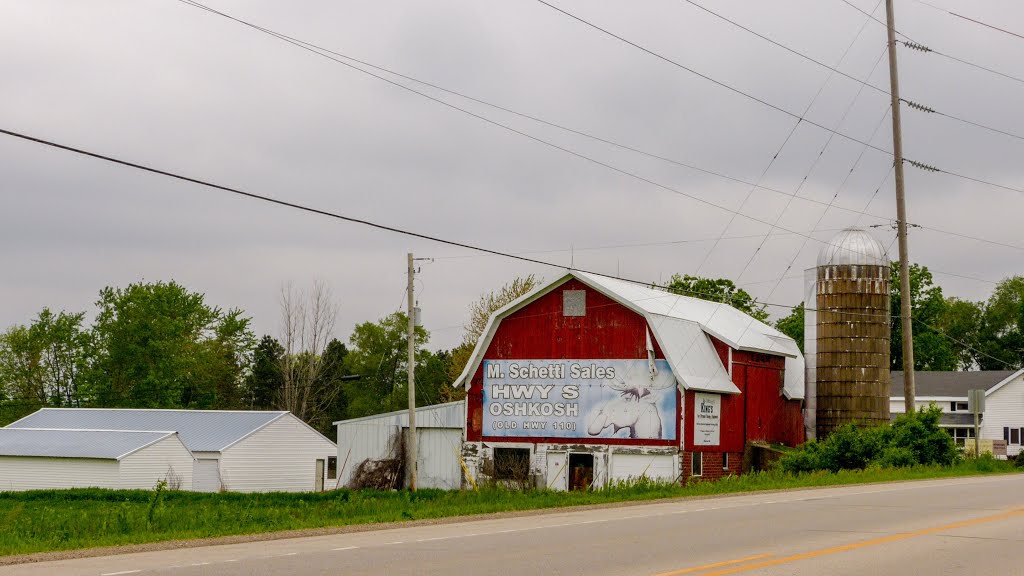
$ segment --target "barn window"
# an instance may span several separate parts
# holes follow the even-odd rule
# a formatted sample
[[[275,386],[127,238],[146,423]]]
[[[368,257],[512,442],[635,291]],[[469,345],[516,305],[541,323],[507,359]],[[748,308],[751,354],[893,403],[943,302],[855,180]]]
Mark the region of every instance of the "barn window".
[[[723,470],[729,470],[729,454],[727,453],[723,453]]]
[[[494,478],[498,480],[507,480],[524,481],[528,479],[530,462],[530,450],[527,448],[495,448],[493,452],[494,464]]]
[[[699,452],[693,452],[691,460],[691,476],[702,476],[702,457],[703,453]]]
[[[327,479],[337,479],[337,457],[327,457]]]
[[[586,291],[582,290],[565,290],[563,293],[563,315],[567,317],[578,317],[585,316],[586,312]]]

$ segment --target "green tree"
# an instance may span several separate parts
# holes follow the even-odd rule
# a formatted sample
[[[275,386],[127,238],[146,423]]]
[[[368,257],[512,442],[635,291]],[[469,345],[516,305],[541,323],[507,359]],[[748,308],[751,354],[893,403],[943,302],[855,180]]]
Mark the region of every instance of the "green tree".
[[[349,340],[351,347],[346,358],[346,367],[350,374],[357,374],[361,376],[359,380],[347,382],[344,389],[348,402],[348,417],[352,418],[386,412],[407,406],[407,368],[408,362],[407,341],[407,314],[396,312],[376,322],[365,322],[356,326]],[[421,366],[425,352],[423,348],[430,336],[422,327],[415,327],[417,365]]]
[[[281,369],[281,360],[285,352],[280,343],[270,335],[264,335],[254,350],[251,370],[246,379],[246,393],[249,409],[269,410],[276,408],[279,397],[284,381]]]
[[[945,311],[939,319],[938,328],[949,337],[950,345],[956,357],[956,370],[969,370],[978,365],[979,357],[976,351],[981,343],[981,329],[984,311],[984,304],[951,297],[946,299]]]
[[[932,276],[926,267],[914,263],[909,267],[914,341],[914,370],[931,370],[935,371],[954,370],[959,362],[951,341],[938,330],[947,310],[947,303],[943,295],[941,287],[934,285]],[[903,370],[902,331],[902,320],[898,312],[901,308],[900,279],[898,262],[891,265],[891,310],[895,312],[891,319],[890,366],[891,370]]]
[[[89,336],[82,326],[84,314],[54,313],[45,307],[28,326],[18,325],[10,328],[0,336],[0,399],[5,399],[10,407],[17,405],[26,412],[45,406],[56,407],[78,405],[81,375],[87,366],[89,353]]]
[[[88,375],[88,400],[91,405],[112,407],[191,408],[229,407],[237,401],[244,371],[254,343],[247,318],[238,310],[223,311],[219,308],[206,305],[203,294],[193,293],[172,281],[167,283],[133,284],[125,288],[106,288],[101,291],[93,334],[96,356]]]
[[[1019,368],[1024,366],[1024,276],[1015,276],[1004,280],[999,283],[985,305],[980,327],[979,350],[985,354],[978,354],[977,361],[982,369],[993,370],[1004,370],[1008,368]]]
[[[758,303],[756,299],[743,289],[737,287],[733,281],[726,279],[716,279],[674,274],[666,288],[671,292],[682,295],[718,302],[726,303],[762,322],[768,322],[769,316],[766,307]]]
[[[775,327],[780,331],[795,340],[801,352],[804,352],[805,324],[805,306],[802,301],[798,306],[792,308],[791,312],[788,316],[781,318],[775,323]]]
[[[336,431],[333,422],[347,417],[348,403],[348,397],[345,390],[345,377],[349,375],[346,361],[349,352],[345,344],[336,339],[332,339],[327,345],[323,354],[323,360],[324,368],[318,376],[320,381],[318,388],[329,392],[329,401],[323,412],[323,416],[316,421],[309,423],[331,439],[336,439]]]

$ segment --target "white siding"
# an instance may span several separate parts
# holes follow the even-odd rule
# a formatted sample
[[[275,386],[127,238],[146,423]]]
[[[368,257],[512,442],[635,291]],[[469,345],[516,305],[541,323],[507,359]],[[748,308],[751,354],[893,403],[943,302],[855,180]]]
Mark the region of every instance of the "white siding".
[[[287,414],[222,452],[220,463],[221,479],[225,490],[243,492],[286,491],[290,492],[313,491],[315,487],[316,460],[337,456],[337,448],[334,444],[307,426],[291,414]],[[334,481],[325,481],[325,488],[334,489]]]
[[[451,429],[445,428],[424,428],[417,431],[418,488],[436,488],[452,490],[460,489],[462,474],[458,455],[462,442],[462,428]]]
[[[351,423],[340,422],[337,427],[338,435],[337,453],[339,476],[338,485],[344,488],[350,481],[354,471],[364,460],[387,458],[390,452],[392,440],[400,433],[400,427],[383,421],[365,420]]]
[[[192,490],[193,457],[175,434],[161,440],[123,458],[120,463],[120,487],[126,489],[152,489],[160,479],[169,480],[168,476],[172,474],[181,480],[179,490]]]
[[[118,461],[79,458],[21,457],[5,457],[0,457],[0,491],[19,491],[41,489],[60,489],[80,487],[119,488]]]
[[[987,439],[1003,439],[1003,427],[1024,428],[1024,375],[1020,375],[986,397],[981,437]],[[1007,456],[1016,456],[1021,450],[1021,445],[1007,444]]]
[[[192,490],[199,492],[218,492],[221,488],[220,472],[219,465],[219,459],[211,458],[197,458],[194,462],[193,467]]]
[[[651,480],[673,482],[677,477],[676,466],[677,458],[672,455],[640,454],[629,454],[613,453],[611,457],[611,479],[613,483],[630,479],[636,479],[643,476]]]

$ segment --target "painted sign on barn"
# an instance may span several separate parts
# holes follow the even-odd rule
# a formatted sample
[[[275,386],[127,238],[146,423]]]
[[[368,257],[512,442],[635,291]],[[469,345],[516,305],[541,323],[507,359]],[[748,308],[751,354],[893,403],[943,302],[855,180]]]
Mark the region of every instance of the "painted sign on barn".
[[[646,360],[484,360],[483,403],[483,432],[486,437],[619,438],[674,440],[676,436],[677,393],[675,378],[665,360]]]
[[[720,445],[721,429],[721,396],[717,394],[696,393],[694,396],[695,400],[693,443],[697,446],[716,446]]]

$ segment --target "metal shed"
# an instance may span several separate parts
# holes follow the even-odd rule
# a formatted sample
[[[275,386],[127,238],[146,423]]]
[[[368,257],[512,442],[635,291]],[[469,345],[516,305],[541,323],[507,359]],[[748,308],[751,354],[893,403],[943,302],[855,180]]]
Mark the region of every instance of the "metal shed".
[[[191,490],[193,456],[174,431],[75,430],[71,429],[1,428],[0,433],[0,491],[18,491],[36,489],[56,489],[82,487],[96,487],[114,489],[150,489],[163,479],[173,489]]]
[[[459,459],[463,438],[463,424],[465,416],[464,401],[417,408],[417,433],[418,487],[427,488],[460,489],[462,474]],[[402,410],[383,414],[336,422],[339,471],[337,486],[342,487],[348,485],[356,468],[365,461],[392,457],[396,440],[405,435],[408,428],[408,411]]]
[[[221,411],[129,409],[45,408],[9,425],[6,429],[42,428],[72,430],[146,431],[163,430],[174,432],[194,459],[189,471],[192,490],[253,492],[276,491],[317,491],[334,485],[336,445],[290,413],[281,411]],[[60,439],[52,438],[55,445],[60,443]]]

